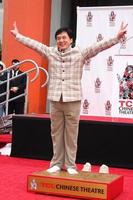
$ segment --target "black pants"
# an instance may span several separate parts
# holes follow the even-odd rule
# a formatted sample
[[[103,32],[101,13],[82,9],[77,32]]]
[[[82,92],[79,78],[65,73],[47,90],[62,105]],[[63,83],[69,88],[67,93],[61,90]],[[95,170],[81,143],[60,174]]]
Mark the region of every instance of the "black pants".
[[[9,102],[8,109],[8,114],[14,114],[12,113],[19,114],[24,114],[24,103],[26,102],[13,101],[11,102]]]

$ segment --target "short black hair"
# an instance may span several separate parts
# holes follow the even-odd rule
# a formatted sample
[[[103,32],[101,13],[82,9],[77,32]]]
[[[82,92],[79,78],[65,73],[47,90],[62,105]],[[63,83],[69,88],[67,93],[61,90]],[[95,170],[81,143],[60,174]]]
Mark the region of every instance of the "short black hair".
[[[55,39],[57,39],[57,36],[63,32],[66,32],[68,35],[70,39],[74,39],[73,33],[71,29],[67,27],[62,27],[64,28],[59,28],[55,33]]]
[[[3,70],[3,66],[4,65],[0,64],[0,70]]]
[[[16,63],[20,62],[18,59],[14,59],[13,58],[12,63]]]

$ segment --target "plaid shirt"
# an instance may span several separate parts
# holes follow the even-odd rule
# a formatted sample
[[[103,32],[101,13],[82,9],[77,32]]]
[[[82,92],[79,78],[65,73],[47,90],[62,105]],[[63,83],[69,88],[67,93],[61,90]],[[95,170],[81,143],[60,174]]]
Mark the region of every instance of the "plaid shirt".
[[[111,47],[119,42],[117,38],[110,39],[109,41],[102,41],[82,50],[78,47],[70,48],[72,47],[70,47],[64,51],[66,52],[61,52],[56,48],[58,47],[49,47],[39,42],[24,36],[18,33],[16,37],[16,41],[17,40],[26,46],[33,49],[49,60],[49,76],[50,76],[48,88],[48,99],[54,101],[59,101],[62,95],[63,102],[68,102],[81,100],[82,98],[82,91],[81,82],[83,67],[85,60],[95,56],[95,55],[104,50]]]

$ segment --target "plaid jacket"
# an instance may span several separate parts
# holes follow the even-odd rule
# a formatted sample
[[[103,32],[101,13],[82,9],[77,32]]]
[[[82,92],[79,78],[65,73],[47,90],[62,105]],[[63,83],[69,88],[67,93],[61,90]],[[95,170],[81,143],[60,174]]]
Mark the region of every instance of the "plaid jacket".
[[[117,38],[110,39],[109,41],[102,41],[82,50],[79,47],[69,48],[63,52],[58,51],[57,47],[49,47],[37,41],[24,36],[18,33],[16,37],[16,40],[20,42],[26,46],[33,49],[48,59],[49,63],[49,75],[50,77],[48,87],[48,99],[54,101],[59,101],[62,94],[62,97],[64,102],[77,101],[82,99],[82,91],[81,82],[83,67],[85,60],[95,56],[95,55],[104,50],[111,47],[119,42]]]

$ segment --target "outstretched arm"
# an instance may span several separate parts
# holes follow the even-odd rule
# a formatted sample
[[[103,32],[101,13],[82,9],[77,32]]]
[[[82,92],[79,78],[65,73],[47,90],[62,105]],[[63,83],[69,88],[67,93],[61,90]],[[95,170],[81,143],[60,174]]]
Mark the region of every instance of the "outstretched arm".
[[[128,24],[124,25],[124,23],[122,22],[119,30],[115,37],[106,41],[102,41],[98,42],[91,46],[85,49],[84,50],[82,53],[82,54],[84,57],[84,59],[88,59],[95,56],[100,52],[109,48],[115,45],[120,42],[120,40],[127,32],[127,28]]]
[[[13,29],[11,30],[10,31],[13,36],[14,36],[17,41],[30,48],[38,52],[38,53],[47,57],[49,56],[49,47],[48,47],[40,42],[38,41],[25,36],[19,33],[16,23],[15,21],[13,24]]]

